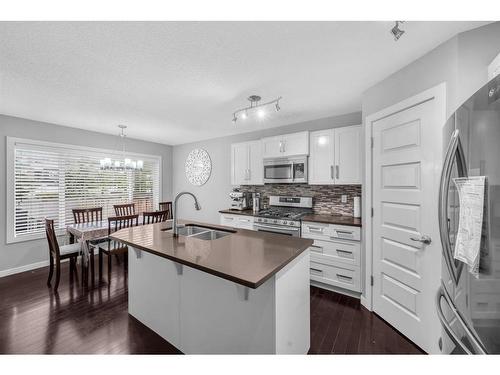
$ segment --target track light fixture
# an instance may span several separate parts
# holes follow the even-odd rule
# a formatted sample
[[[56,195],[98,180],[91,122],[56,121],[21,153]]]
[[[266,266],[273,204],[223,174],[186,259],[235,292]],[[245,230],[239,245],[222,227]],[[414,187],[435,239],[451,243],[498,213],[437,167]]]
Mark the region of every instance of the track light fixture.
[[[395,41],[398,41],[400,38],[405,32],[406,31],[402,30],[399,28],[399,24],[401,24],[405,22],[406,21],[395,21],[395,25],[390,31],[393,36]]]
[[[267,114],[266,107],[274,104],[276,112],[280,111],[280,107],[279,102],[282,98],[281,96],[271,101],[264,103],[260,104],[261,97],[257,95],[252,95],[247,98],[250,102],[250,106],[240,109],[234,112],[232,121],[235,123],[240,119],[245,120],[251,115],[255,114],[259,119],[265,118]]]

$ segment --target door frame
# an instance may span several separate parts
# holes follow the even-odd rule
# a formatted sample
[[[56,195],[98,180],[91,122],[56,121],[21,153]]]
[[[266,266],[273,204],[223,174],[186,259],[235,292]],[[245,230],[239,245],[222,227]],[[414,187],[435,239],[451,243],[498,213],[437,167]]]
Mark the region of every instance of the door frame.
[[[373,287],[371,283],[373,268],[373,219],[371,215],[373,202],[372,197],[373,172],[372,155],[372,139],[373,123],[387,117],[410,108],[431,100],[435,101],[437,108],[435,112],[437,117],[435,122],[444,126],[446,122],[447,101],[446,81],[433,87],[372,114],[365,117],[365,171],[363,185],[363,224],[364,254],[365,256],[364,288],[361,298],[361,304],[369,310],[373,311]]]

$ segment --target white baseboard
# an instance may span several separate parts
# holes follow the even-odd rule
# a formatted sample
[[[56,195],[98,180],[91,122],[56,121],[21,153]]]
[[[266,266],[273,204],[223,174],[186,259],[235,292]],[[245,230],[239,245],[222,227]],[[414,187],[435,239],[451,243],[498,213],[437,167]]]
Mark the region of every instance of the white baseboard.
[[[372,307],[371,305],[364,295],[361,295],[360,300],[361,305],[365,307],[367,310],[372,311]]]
[[[313,286],[331,291],[342,294],[359,299],[361,293],[342,288],[319,282],[318,282],[311,280],[310,283]]]
[[[18,267],[4,270],[0,270],[0,277],[3,277],[19,273],[28,271],[39,268],[45,267],[49,265],[49,261],[45,259],[45,261],[38,262]]]

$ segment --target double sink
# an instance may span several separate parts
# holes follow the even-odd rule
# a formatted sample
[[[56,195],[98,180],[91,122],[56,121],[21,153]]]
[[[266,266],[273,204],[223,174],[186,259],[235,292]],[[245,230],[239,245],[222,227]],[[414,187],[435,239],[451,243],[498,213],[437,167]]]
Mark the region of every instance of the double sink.
[[[178,228],[178,235],[193,238],[197,238],[203,240],[215,240],[229,235],[236,232],[227,230],[205,227],[193,225],[188,224],[188,225]]]

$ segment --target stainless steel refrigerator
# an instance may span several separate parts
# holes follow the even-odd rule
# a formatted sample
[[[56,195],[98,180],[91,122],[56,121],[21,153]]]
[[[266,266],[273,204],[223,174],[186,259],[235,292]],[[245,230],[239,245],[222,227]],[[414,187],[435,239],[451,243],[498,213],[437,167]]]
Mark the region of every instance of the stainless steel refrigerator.
[[[441,240],[443,252],[442,283],[436,297],[436,309],[442,328],[442,335],[439,343],[442,353],[483,354],[500,354],[500,76],[497,76],[474,94],[451,116],[444,129],[445,148],[446,152],[441,179],[439,205],[439,220]],[[467,266],[453,257],[456,237],[459,221],[460,206],[457,191],[453,182],[454,177],[469,177],[472,176],[486,176],[484,208],[479,269],[479,275],[471,274]]]

